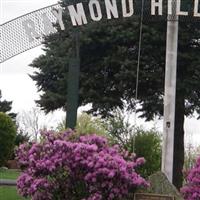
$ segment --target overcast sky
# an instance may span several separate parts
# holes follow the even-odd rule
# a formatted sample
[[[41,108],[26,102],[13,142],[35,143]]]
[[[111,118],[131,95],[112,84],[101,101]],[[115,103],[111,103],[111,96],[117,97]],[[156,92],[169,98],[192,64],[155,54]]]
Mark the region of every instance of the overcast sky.
[[[0,88],[2,91],[3,99],[9,100],[13,101],[13,111],[16,112],[28,111],[36,106],[34,101],[39,98],[35,84],[28,75],[32,73],[33,69],[28,66],[32,61],[36,57],[43,53],[40,47],[35,48],[19,55],[7,61],[0,65]],[[55,0],[0,0],[1,4],[0,5],[0,24],[4,23],[15,18],[41,8],[57,3],[57,1]],[[63,119],[64,115],[64,112],[56,112],[55,114],[47,117],[42,116],[41,125],[46,124],[53,123],[49,127],[53,126]]]
[[[32,60],[43,53],[40,46],[19,55],[7,61],[0,65],[0,88],[2,91],[3,97],[4,99],[13,101],[13,111],[17,112],[21,112],[23,110],[29,110],[35,106],[34,100],[39,99],[39,94],[37,93],[37,89],[34,82],[29,78],[28,74],[33,72],[33,69],[27,66],[32,62]],[[0,24],[1,24],[17,17],[25,14],[35,10],[41,8],[57,3],[57,1],[55,0],[0,0]],[[191,141],[196,145],[196,144],[200,145],[200,121],[193,119],[186,119],[185,125],[185,129],[188,136],[186,137],[191,137]],[[62,119],[65,115],[61,112],[57,112],[54,116],[52,119],[52,123],[56,123]],[[162,121],[157,121],[156,125],[159,130],[162,130]],[[154,123],[149,123],[144,125],[151,128]],[[143,121],[137,120],[137,124],[143,124]]]

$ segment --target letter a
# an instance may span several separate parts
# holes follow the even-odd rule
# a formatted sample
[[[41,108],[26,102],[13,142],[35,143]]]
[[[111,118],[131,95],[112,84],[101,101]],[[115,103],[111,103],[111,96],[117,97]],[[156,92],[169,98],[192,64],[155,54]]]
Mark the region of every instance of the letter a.
[[[42,16],[44,27],[44,33],[47,35],[51,33],[54,33],[56,31],[53,26],[51,21],[50,20],[47,16],[46,13],[43,13]]]
[[[22,22],[22,24],[29,39],[29,42],[33,42],[35,37],[37,39],[38,39],[42,36],[40,34],[36,32],[35,27],[35,26],[34,22],[30,19],[27,20]]]

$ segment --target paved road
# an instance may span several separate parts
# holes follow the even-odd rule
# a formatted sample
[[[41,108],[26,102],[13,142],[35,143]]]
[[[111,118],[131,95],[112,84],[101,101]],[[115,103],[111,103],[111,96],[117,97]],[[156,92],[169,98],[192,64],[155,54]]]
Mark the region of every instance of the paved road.
[[[0,179],[0,185],[6,185],[13,186],[11,185],[15,186],[16,184],[16,180],[4,179]]]

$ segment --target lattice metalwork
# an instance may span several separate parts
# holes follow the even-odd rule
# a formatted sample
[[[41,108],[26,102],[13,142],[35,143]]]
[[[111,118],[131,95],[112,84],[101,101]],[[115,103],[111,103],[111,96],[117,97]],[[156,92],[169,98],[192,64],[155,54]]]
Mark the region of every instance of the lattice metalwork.
[[[50,6],[40,9],[31,13],[27,14],[5,23],[0,26],[0,63],[1,63],[16,55],[35,47],[41,44],[43,40],[43,36],[51,33],[55,33],[56,29],[51,25],[57,21],[56,16],[52,13],[53,8],[58,9],[61,7],[58,3]],[[167,21],[167,4],[168,0],[163,0],[163,14],[160,16],[156,15],[152,16],[151,13],[151,0],[144,0],[144,22],[147,23],[150,21]],[[182,1],[186,3],[182,5],[182,9],[187,10],[189,14],[188,16],[180,16],[178,21],[186,23],[197,22],[199,28],[200,22],[200,17],[193,17],[194,6],[190,0]],[[79,3],[83,3],[84,5],[85,12],[88,18],[89,19],[90,14],[88,10],[88,5],[91,0],[64,0],[64,6],[73,5]],[[134,13],[132,17],[133,21],[134,19],[138,20],[141,13],[141,0],[134,0]],[[101,2],[103,16],[102,20],[98,22],[92,22],[94,23],[105,23],[109,20],[105,16],[105,0],[99,0],[100,4]],[[87,25],[93,21],[89,20],[88,23]],[[31,29],[35,30],[30,33]],[[72,25],[70,21],[68,25]],[[120,6],[119,10],[122,8]],[[199,9],[200,11],[200,4]]]
[[[12,57],[21,53],[37,46],[40,45],[43,40],[43,35],[46,35],[45,27],[43,26],[48,26],[48,20],[52,22],[56,22],[56,17],[53,15],[52,10],[54,8],[58,9],[61,5],[55,4],[35,11],[17,18],[8,22],[5,23],[0,26],[0,63],[1,63],[7,60]],[[26,29],[25,26],[28,26],[33,25],[37,34],[39,36],[33,39],[29,37]],[[49,32],[56,32],[56,29],[49,29],[48,27]]]

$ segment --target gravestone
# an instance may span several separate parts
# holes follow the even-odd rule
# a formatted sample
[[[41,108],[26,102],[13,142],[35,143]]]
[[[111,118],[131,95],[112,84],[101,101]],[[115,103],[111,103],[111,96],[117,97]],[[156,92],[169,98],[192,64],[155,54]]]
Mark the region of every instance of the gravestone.
[[[141,190],[136,193],[134,199],[135,200],[145,200],[149,199],[154,200],[184,200],[180,193],[179,192],[173,184],[169,182],[169,181],[165,174],[161,172],[157,172],[149,177],[149,179],[150,187],[146,189],[141,191]],[[139,196],[138,193],[141,193]]]

